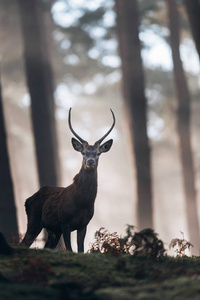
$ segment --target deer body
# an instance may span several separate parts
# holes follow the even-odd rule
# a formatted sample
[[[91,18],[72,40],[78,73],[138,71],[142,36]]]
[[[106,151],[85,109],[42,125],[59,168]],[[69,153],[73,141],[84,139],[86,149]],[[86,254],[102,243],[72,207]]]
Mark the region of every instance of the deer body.
[[[48,233],[48,238],[45,247],[56,248],[62,233],[67,250],[72,251],[70,235],[72,231],[77,230],[77,236],[78,252],[84,252],[84,240],[87,226],[94,213],[94,204],[97,192],[97,169],[99,156],[101,153],[109,151],[112,145],[112,139],[100,146],[101,141],[107,136],[114,126],[115,121],[113,113],[114,122],[111,128],[106,135],[92,146],[80,138],[73,130],[71,126],[70,113],[69,114],[69,125],[72,132],[82,143],[72,137],[72,144],[75,150],[81,152],[83,157],[83,162],[79,173],[75,176],[72,184],[65,188],[61,187],[54,187],[46,186],[39,189],[36,193],[26,200],[25,205],[28,221],[27,231],[21,244],[29,247],[44,227]]]

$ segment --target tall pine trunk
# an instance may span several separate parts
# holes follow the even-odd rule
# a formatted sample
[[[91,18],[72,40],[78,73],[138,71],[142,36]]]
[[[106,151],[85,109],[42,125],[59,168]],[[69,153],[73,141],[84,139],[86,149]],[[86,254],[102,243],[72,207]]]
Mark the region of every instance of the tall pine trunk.
[[[129,115],[130,126],[136,165],[137,191],[137,198],[138,202],[137,206],[138,226],[140,229],[153,226],[152,207],[152,194],[150,148],[147,133],[147,105],[144,90],[144,77],[141,56],[141,47],[138,35],[139,34],[138,29],[139,24],[138,17],[138,9],[136,0],[115,0],[116,5],[117,23],[117,31],[119,43],[119,49],[122,62],[123,82],[124,97]]]
[[[44,6],[44,2],[39,0],[18,0],[20,11],[22,28],[24,43],[24,54],[27,82],[31,100],[31,111],[36,153],[37,157],[37,162],[40,186],[49,185],[58,185],[58,163],[57,142],[54,109],[54,100],[53,95],[54,91],[53,82],[53,76],[52,72],[46,33],[45,27]]]
[[[190,97],[180,55],[179,48],[180,43],[179,32],[179,19],[177,7],[175,0],[167,0],[169,13],[169,21],[172,55],[174,67],[174,73],[175,83],[177,94],[178,103],[177,116],[177,126],[179,142],[180,152],[180,156],[182,168],[183,176],[183,182],[185,195],[186,207],[186,211],[188,227],[191,242],[195,247],[194,251],[197,255],[200,247],[200,242],[199,223],[198,219],[196,198],[195,181],[192,150],[190,134]]]
[[[11,242],[14,238],[17,243],[19,238],[18,234],[18,230],[17,215],[14,196],[14,190],[13,185],[10,168],[8,149],[7,144],[5,124],[4,118],[1,88],[1,82],[0,85],[0,142],[1,140],[0,149],[0,232],[3,233],[7,240]]]
[[[197,52],[198,52],[199,57],[200,59],[200,2],[197,0],[184,0],[184,2],[187,12],[191,28],[191,29],[195,43]]]

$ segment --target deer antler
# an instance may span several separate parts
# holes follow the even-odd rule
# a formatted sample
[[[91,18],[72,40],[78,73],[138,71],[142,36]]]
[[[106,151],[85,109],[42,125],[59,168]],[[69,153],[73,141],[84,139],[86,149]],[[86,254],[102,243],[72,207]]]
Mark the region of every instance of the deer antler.
[[[82,139],[73,129],[71,123],[71,112],[72,108],[70,108],[69,113],[68,121],[69,127],[71,131],[74,135],[76,138],[77,136],[77,140],[78,138],[80,142],[84,144],[84,143],[88,144],[88,142]]]
[[[113,118],[113,123],[111,127],[108,131],[102,138],[95,142],[95,145],[100,145],[103,140],[107,137],[112,130],[115,124],[115,116],[112,110],[112,109],[109,110],[111,111]]]

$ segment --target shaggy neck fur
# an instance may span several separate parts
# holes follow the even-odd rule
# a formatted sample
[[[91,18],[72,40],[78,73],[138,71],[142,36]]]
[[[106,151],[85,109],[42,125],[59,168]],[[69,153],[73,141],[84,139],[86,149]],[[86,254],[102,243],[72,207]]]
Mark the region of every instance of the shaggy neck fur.
[[[85,203],[85,204],[89,202],[94,202],[97,192],[97,171],[96,169],[92,170],[86,170],[82,167],[80,171],[74,178],[74,184],[76,185],[77,189],[77,195],[80,202],[80,197],[81,199],[81,201]]]

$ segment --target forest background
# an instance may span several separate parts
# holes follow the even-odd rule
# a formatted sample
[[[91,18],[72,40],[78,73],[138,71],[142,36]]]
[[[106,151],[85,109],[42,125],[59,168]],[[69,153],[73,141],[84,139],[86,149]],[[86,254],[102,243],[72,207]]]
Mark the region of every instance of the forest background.
[[[199,114],[200,110],[199,95],[199,60],[190,26],[192,12],[188,21],[188,1],[142,1],[98,0],[94,1],[76,0],[44,1],[40,0],[32,1],[23,0],[13,1],[0,0],[1,14],[0,38],[2,102],[3,106],[2,122],[5,126],[7,138],[9,165],[5,165],[3,142],[6,134],[1,132],[0,186],[2,192],[0,206],[0,230],[9,238],[15,233],[19,232],[23,235],[26,228],[26,220],[24,201],[38,189],[40,185],[56,185],[67,186],[80,168],[82,157],[71,148],[71,135],[67,123],[68,111],[72,106],[73,126],[80,135],[91,143],[100,138],[111,125],[110,107],[115,112],[117,124],[110,136],[115,140],[112,151],[100,158],[98,181],[99,189],[95,207],[95,214],[88,228],[86,247],[92,241],[94,232],[102,226],[111,231],[123,233],[126,224],[133,224],[140,228],[153,227],[163,240],[168,244],[172,238],[181,236],[180,230],[199,250],[199,236],[200,174]],[[190,100],[180,97],[179,87],[188,88],[182,95],[190,96]],[[177,78],[183,70],[184,81],[177,85]],[[181,60],[177,56],[177,41],[180,52]],[[178,76],[175,67],[177,61],[179,65]],[[192,146],[186,149],[183,141]],[[200,1],[194,1],[198,7]],[[40,246],[40,241],[33,246]],[[191,179],[190,187],[186,186]]]

